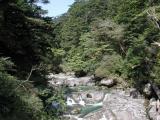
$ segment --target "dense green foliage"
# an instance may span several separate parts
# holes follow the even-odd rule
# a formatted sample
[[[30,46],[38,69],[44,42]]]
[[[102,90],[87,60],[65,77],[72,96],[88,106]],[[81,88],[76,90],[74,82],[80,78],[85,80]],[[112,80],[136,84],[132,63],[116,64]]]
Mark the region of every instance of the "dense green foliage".
[[[159,41],[160,35],[159,31],[160,11],[159,1],[149,0],[84,0],[76,0],[69,10],[66,14],[60,17],[61,21],[59,23],[60,29],[57,36],[61,42],[61,46],[64,50],[66,54],[65,55],[61,66],[64,71],[84,71],[88,73],[94,73],[98,76],[103,77],[112,77],[117,76],[131,81],[129,82],[136,86],[140,88],[148,81],[152,80],[159,83],[159,51],[158,43]]]
[[[105,77],[107,78],[114,77],[126,80],[137,88],[143,88],[144,84],[150,81],[153,81],[160,85],[160,17],[160,0],[80,0],[76,0],[71,6],[68,12],[54,19],[44,16],[48,12],[41,9],[41,7],[36,4],[37,2],[48,3],[48,0],[0,0],[0,119],[9,120],[11,119],[16,120],[46,120],[55,119],[61,115],[65,109],[63,91],[54,89],[47,86],[47,81],[44,76],[49,72],[74,71],[78,73],[85,72],[88,74],[96,74],[94,75],[101,78]],[[53,109],[51,106],[53,101],[54,104],[60,104],[59,109]]]
[[[43,16],[47,12],[40,7],[35,4],[39,1],[35,0],[1,0],[0,3],[0,119],[3,120],[49,120],[58,118],[60,114],[64,111],[64,100],[62,92],[59,92],[59,90],[55,90],[47,86],[47,81],[45,77],[45,74],[58,68],[59,60],[61,56],[58,43],[55,38],[54,27],[55,26],[51,18]],[[56,110],[51,106],[52,101],[59,102],[61,107]],[[48,3],[48,0],[43,0],[38,2]]]

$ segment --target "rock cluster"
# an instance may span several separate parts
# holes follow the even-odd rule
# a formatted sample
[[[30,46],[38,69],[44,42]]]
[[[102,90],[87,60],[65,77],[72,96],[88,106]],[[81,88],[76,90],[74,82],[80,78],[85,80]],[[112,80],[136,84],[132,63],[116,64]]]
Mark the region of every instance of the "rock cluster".
[[[51,74],[47,77],[50,79],[49,83],[53,86],[60,86],[65,85],[74,89],[81,87],[79,86],[83,86],[87,87],[83,90],[78,90],[80,91],[70,93],[68,101],[70,103],[71,99],[73,101],[71,105],[69,103],[68,106],[68,113],[64,116],[68,118],[70,119],[68,120],[160,120],[160,102],[152,99],[150,100],[149,105],[145,106],[146,100],[146,99],[141,96],[139,92],[135,89],[134,88],[125,90],[121,89],[103,89],[105,90],[94,89],[94,87],[98,88],[94,85],[94,79],[96,79],[92,76],[82,77],[78,78],[73,75],[75,74],[64,74],[60,73],[62,74],[57,74],[55,75]],[[117,82],[113,79],[98,79],[99,81],[98,82],[100,86],[104,86],[109,88],[114,86]],[[147,83],[143,89],[143,93],[144,93],[146,97],[150,97],[154,94],[153,93],[152,87],[150,83]],[[100,106],[101,107],[95,110],[90,109],[88,109],[92,111],[86,111],[85,115],[81,116],[82,115],[81,110],[87,106],[91,106],[91,108],[95,108]],[[57,107],[58,105],[54,103],[54,107]]]
[[[69,75],[71,74],[66,75],[66,74],[61,73],[59,74],[51,74],[47,77],[50,79],[49,83],[53,86],[58,86],[56,87],[61,86],[66,86],[70,87],[81,86],[90,86],[94,85],[94,84],[91,77],[90,76],[82,77],[78,78],[73,75],[74,74]]]
[[[84,120],[148,120],[146,110],[144,104],[145,100],[141,98],[135,99],[131,98],[128,93],[127,95],[125,92],[126,91],[118,91],[114,90],[116,91],[111,91],[111,92],[106,94],[104,99],[103,102],[103,107],[100,111],[88,114],[89,115],[85,116]]]

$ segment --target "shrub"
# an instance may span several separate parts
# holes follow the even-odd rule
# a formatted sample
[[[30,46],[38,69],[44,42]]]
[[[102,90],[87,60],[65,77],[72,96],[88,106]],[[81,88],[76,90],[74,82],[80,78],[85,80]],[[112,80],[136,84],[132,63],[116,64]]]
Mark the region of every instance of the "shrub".
[[[123,60],[121,56],[116,54],[112,54],[114,55],[108,55],[104,56],[103,60],[101,61],[100,66],[96,69],[95,74],[96,76],[101,78],[106,77],[106,78],[116,76],[120,76],[122,73],[122,69],[124,64]]]

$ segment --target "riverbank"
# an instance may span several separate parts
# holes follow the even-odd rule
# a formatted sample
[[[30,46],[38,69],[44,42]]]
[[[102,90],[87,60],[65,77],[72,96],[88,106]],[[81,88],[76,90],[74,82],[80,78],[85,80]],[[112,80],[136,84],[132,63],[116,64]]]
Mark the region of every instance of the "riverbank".
[[[156,105],[156,101],[151,100],[153,101],[146,100],[144,96],[139,94],[135,89],[131,88],[126,89],[120,88],[115,86],[110,88],[105,86],[102,87],[98,86],[94,83],[93,76],[87,76],[78,78],[73,75],[75,74],[65,74],[61,73],[52,75],[54,74],[49,75],[50,82],[49,80],[49,82],[51,86],[56,87],[65,86],[69,90],[70,88],[70,91],[65,93],[66,99],[67,110],[65,114],[66,115],[64,115],[66,119],[73,120],[150,120],[150,118],[156,117],[152,120],[156,120],[159,115],[153,116],[153,115],[155,111],[157,115],[157,113],[154,109]]]

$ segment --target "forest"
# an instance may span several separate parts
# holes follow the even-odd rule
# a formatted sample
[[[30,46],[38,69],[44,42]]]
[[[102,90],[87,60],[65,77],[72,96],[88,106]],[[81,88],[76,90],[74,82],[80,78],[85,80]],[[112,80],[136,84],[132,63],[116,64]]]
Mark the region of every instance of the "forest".
[[[142,89],[146,83],[153,82],[160,88],[160,0],[77,0],[72,4],[67,12],[57,17],[53,18],[47,16],[47,11],[42,9],[37,3],[49,4],[49,0],[0,0],[0,120],[59,120],[61,116],[66,109],[64,91],[63,89],[55,89],[52,87],[48,86],[48,79],[45,77],[50,73],[60,73],[75,72],[76,77],[80,77],[86,75],[93,75],[99,78],[114,78],[127,82],[129,87],[135,87],[138,91],[142,92]],[[53,101],[58,101],[61,105],[60,109],[55,110],[50,107]]]

